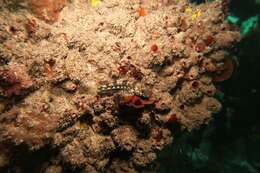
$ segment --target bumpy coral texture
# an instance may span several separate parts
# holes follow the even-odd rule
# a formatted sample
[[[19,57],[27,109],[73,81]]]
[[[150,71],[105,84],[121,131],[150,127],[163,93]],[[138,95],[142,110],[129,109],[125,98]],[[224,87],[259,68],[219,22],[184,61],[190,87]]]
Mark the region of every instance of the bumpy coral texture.
[[[157,155],[160,151],[172,142],[176,127],[183,131],[191,131],[210,121],[213,115],[221,110],[221,104],[214,97],[217,91],[215,83],[228,79],[231,75],[235,65],[231,55],[226,51],[235,43],[239,41],[239,33],[225,21],[225,15],[222,1],[218,0],[209,3],[198,5],[189,4],[186,0],[173,1],[163,1],[151,0],[147,1],[131,0],[104,0],[96,6],[85,0],[58,1],[50,0],[0,1],[0,141],[5,149],[0,151],[0,167],[7,167],[13,151],[18,152],[17,147],[25,147],[28,152],[36,153],[47,146],[50,157],[48,165],[42,164],[42,172],[61,172],[68,169],[91,173],[102,173],[153,172],[158,168]],[[100,95],[100,86],[103,91]]]

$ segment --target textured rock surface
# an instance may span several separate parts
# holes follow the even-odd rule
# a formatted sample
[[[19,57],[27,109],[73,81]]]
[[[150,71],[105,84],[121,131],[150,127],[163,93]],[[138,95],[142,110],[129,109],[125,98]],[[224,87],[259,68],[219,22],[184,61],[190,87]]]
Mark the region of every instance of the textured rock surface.
[[[143,2],[136,0],[105,0],[99,5],[93,8],[89,2],[82,0],[74,0],[70,2],[45,0],[33,1],[15,1],[9,2],[1,1],[0,22],[0,92],[1,96],[0,105],[0,138],[2,143],[8,143],[13,147],[26,146],[28,150],[36,151],[50,145],[50,154],[55,160],[54,166],[46,167],[46,172],[60,172],[67,167],[77,169],[83,172],[140,172],[144,170],[154,172],[157,167],[156,161],[157,153],[172,142],[174,132],[172,127],[178,125],[182,131],[186,130],[190,131],[210,121],[213,115],[221,109],[221,104],[213,97],[217,91],[213,82],[227,79],[234,68],[234,64],[227,64],[226,58],[231,62],[230,56],[226,51],[239,40],[239,33],[226,22],[221,1],[195,6],[190,4],[184,0],[159,2],[154,0]],[[17,7],[15,12],[9,9],[13,6]],[[140,8],[146,12],[140,13]]]

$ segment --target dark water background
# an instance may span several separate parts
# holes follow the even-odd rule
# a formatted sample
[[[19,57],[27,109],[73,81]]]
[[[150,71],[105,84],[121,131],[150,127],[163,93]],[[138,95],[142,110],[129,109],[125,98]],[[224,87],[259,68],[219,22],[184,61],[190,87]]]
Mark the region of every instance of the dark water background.
[[[174,144],[167,149],[161,155],[161,161],[163,165],[159,173],[260,173],[260,23],[258,19],[258,28],[256,28],[243,37],[240,43],[236,45],[231,51],[237,58],[239,64],[234,76],[217,87],[224,93],[219,97],[224,105],[222,110],[209,125],[191,133],[177,136]],[[241,26],[243,22],[254,16],[260,17],[260,3],[257,7],[255,0],[231,0],[230,5],[230,15],[235,16],[239,19],[238,26]],[[203,0],[193,0],[193,2],[203,2]]]

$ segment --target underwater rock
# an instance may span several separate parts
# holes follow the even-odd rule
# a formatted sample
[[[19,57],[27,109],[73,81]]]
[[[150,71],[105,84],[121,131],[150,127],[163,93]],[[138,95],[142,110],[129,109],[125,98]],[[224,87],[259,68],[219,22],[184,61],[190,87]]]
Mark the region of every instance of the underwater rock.
[[[66,91],[69,92],[74,92],[77,88],[77,86],[74,82],[70,81],[65,81],[62,85],[61,87]]]
[[[62,9],[66,6],[67,1],[65,0],[29,0],[29,6],[31,10],[38,18],[42,19],[47,22],[49,23],[53,23],[57,21],[59,18],[59,14]]]
[[[138,173],[138,172],[133,166],[129,165],[129,163],[127,161],[123,160],[122,160],[117,159],[113,160],[109,169],[107,172],[110,173],[123,173],[125,172]]]
[[[137,133],[135,129],[133,127],[129,126],[122,126],[112,131],[112,137],[116,144],[123,150],[130,151],[134,149],[137,141]]]
[[[2,90],[3,95],[7,97],[10,97],[14,95],[18,95],[22,94],[23,91],[28,90],[31,86],[32,88],[33,83],[29,76],[28,75],[24,66],[19,64],[13,63],[6,66],[4,66],[0,68],[0,82],[1,82],[0,86]]]
[[[137,145],[135,150],[134,150],[132,158],[132,162],[138,167],[146,167],[154,163],[154,162],[156,158],[156,153],[153,151],[152,146],[148,141],[142,140],[140,141],[138,141],[136,145]]]
[[[137,125],[138,129],[140,129],[141,132],[145,134],[145,132],[150,130],[152,125],[152,120],[150,115],[148,114],[150,113],[144,113],[140,116],[142,117],[139,117],[137,121]]]
[[[67,1],[63,0],[30,0],[19,2],[20,6],[14,11],[10,8],[15,2],[0,1],[0,142],[11,146],[9,159],[14,160],[13,169],[22,169],[19,158],[12,159],[14,153],[22,154],[26,152],[30,153],[33,157],[37,157],[37,152],[46,151],[46,159],[54,158],[56,162],[48,167],[44,172],[57,172],[75,170],[79,172],[103,173],[122,172],[156,172],[157,160],[158,153],[173,142],[175,133],[174,128],[178,126],[181,132],[197,129],[211,120],[214,114],[221,110],[222,105],[214,97],[217,92],[214,82],[220,82],[230,78],[235,67],[228,58],[233,56],[227,51],[240,40],[239,32],[225,21],[226,5],[220,0],[204,3],[199,5],[191,4],[186,0],[172,1],[144,1],[140,2],[135,0],[104,0],[92,6],[90,2],[82,0]],[[46,169],[45,162],[40,161],[36,164]],[[62,20],[58,19],[62,10]]]
[[[44,173],[62,173],[62,167],[59,165],[50,165],[50,167],[49,165],[47,169],[46,167],[46,171],[45,169]]]
[[[91,128],[87,127],[83,127],[81,131],[74,139],[74,140],[67,144],[62,150],[60,154],[64,161],[72,165],[80,167],[84,166],[89,167],[87,166],[91,165],[98,170],[102,171],[108,163],[109,161],[109,154],[115,150],[115,146],[111,137],[108,137],[97,134],[94,133]]]

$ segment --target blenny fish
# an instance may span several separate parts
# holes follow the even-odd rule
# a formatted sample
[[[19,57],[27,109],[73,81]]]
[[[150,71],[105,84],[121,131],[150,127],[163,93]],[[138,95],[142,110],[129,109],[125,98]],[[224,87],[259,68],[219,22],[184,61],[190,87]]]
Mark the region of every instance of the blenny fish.
[[[110,95],[115,93],[118,92],[122,91],[128,93],[126,94],[134,95],[138,96],[142,98],[148,98],[150,97],[146,94],[145,94],[144,90],[137,87],[133,86],[126,82],[122,82],[120,83],[116,83],[109,85],[102,85],[99,87],[98,88],[98,94],[101,95]]]

